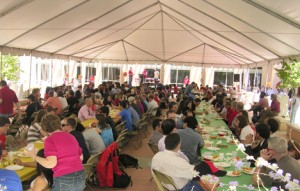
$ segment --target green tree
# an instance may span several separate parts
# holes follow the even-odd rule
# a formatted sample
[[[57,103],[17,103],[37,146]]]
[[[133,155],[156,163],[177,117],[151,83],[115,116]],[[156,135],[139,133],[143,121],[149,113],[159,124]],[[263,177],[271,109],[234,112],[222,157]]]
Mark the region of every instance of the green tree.
[[[282,66],[280,69],[276,69],[277,73],[277,75],[281,80],[281,87],[284,88],[292,88],[292,89],[296,88],[300,86],[300,62],[294,59],[287,59],[289,60],[285,60],[282,62]]]
[[[2,55],[2,60],[1,73],[1,79],[14,80],[18,80],[19,76],[19,73],[22,72],[19,65],[19,60],[17,56],[6,55]]]

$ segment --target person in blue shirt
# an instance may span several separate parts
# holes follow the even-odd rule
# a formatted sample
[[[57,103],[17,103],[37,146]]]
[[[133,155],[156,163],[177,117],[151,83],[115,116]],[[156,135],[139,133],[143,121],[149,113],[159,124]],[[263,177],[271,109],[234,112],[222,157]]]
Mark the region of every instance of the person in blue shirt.
[[[22,185],[19,176],[13,171],[12,170],[0,169],[0,190],[6,191],[22,191]],[[0,146],[0,157],[2,157],[2,149]]]
[[[133,128],[133,126],[131,114],[129,110],[128,111],[129,102],[127,100],[123,100],[122,102],[121,100],[121,105],[123,109],[122,110],[118,115],[116,118],[116,121],[120,121],[120,119],[123,123],[125,120],[126,124],[125,122],[125,128],[129,131],[131,131]]]
[[[101,130],[101,136],[104,143],[107,148],[112,142],[113,144],[114,140],[112,129],[110,125],[106,123],[106,120],[104,115],[102,114],[98,114],[97,113],[96,118],[98,121],[98,128],[102,129]]]

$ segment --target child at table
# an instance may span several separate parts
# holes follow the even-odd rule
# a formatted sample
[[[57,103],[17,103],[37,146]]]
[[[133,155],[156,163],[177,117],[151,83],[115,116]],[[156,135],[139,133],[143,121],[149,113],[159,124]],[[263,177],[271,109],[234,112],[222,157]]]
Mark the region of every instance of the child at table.
[[[37,174],[38,176],[32,181],[30,185],[30,189],[26,191],[35,191],[46,190],[52,188],[53,182],[53,171],[50,169],[44,167],[38,163],[36,165],[37,170]],[[44,149],[38,151],[37,156],[45,158],[44,157]]]

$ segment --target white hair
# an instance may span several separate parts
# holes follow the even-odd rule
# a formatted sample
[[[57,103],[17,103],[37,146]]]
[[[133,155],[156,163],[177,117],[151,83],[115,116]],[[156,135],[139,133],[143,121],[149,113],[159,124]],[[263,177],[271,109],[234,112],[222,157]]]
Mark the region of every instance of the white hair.
[[[287,140],[281,137],[272,137],[268,139],[268,146],[272,148],[276,153],[280,154],[284,154],[288,151],[288,147]]]

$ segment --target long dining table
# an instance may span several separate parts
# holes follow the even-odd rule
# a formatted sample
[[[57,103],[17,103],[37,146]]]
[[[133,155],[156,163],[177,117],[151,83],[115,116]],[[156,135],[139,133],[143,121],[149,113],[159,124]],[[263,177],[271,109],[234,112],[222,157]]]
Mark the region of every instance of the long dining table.
[[[23,181],[27,180],[32,177],[37,173],[35,167],[28,167],[24,166],[23,168],[19,170],[15,170],[15,171],[18,175],[19,176],[21,181]],[[24,155],[23,152],[24,148],[21,149],[17,151],[10,151],[13,153],[13,157],[14,159],[18,158],[23,162],[34,162],[34,160],[33,159],[29,157]],[[3,157],[2,162],[0,168],[6,168],[7,166],[14,165],[13,162],[8,160],[8,155],[7,157]],[[42,140],[34,142],[34,146],[36,150],[37,151],[44,148],[44,142],[45,141]]]
[[[201,128],[203,128],[202,135],[206,146],[203,148],[201,148],[201,154],[202,159],[208,159],[214,162],[217,167],[223,167],[227,173],[224,177],[220,177],[221,185],[224,184],[223,187],[219,186],[218,190],[229,190],[229,182],[237,181],[239,186],[243,186],[236,189],[240,191],[246,190],[245,191],[250,189],[246,188],[251,184],[252,174],[254,169],[252,168],[249,169],[250,171],[247,170],[244,165],[247,164],[246,157],[244,153],[237,149],[238,148],[237,144],[232,137],[232,134],[227,125],[222,118],[220,118],[216,112],[210,106],[206,105],[202,105],[197,109],[203,113],[204,111],[208,111],[208,114],[195,115]],[[238,160],[242,161],[243,166],[240,170],[240,175],[235,175],[231,173],[236,170],[236,163]]]

